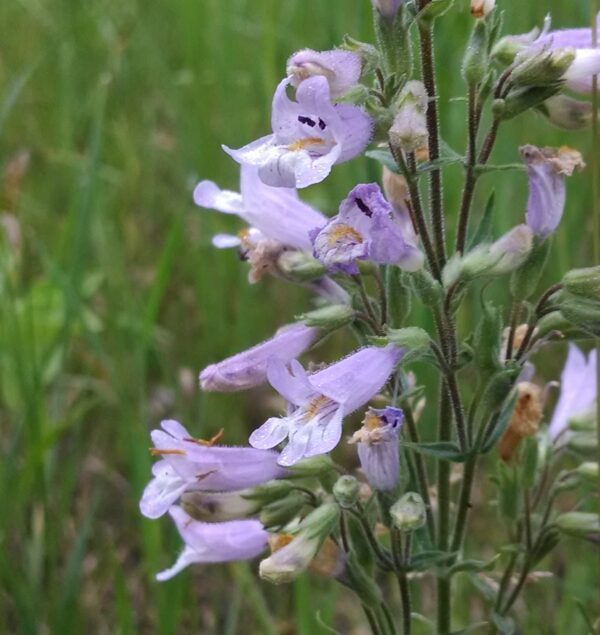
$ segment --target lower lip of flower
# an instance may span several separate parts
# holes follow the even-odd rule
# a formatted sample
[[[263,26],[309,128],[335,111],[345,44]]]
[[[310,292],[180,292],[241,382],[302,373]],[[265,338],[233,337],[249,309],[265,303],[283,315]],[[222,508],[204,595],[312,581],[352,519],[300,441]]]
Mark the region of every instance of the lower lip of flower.
[[[297,140],[289,144],[287,147],[288,150],[294,152],[305,150],[314,146],[320,146],[325,145],[325,141],[319,137],[306,137]]]

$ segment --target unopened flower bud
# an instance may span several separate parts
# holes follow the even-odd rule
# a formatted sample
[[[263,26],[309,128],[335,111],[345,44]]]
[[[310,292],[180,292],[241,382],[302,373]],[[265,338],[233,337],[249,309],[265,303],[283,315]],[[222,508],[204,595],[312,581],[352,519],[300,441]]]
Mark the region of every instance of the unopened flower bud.
[[[557,295],[558,305],[563,316],[572,324],[578,328],[595,336],[600,336],[600,301],[593,299],[586,298],[580,295],[575,295],[564,291]]]
[[[286,480],[273,480],[248,490],[244,493],[244,497],[249,500],[256,501],[262,504],[266,504],[282,498],[286,496],[294,489],[294,485],[290,482]]]
[[[389,20],[393,20],[395,16],[403,2],[403,0],[372,0],[373,7],[377,10],[382,17]]]
[[[529,324],[520,324],[515,328],[513,333],[512,348],[513,351],[518,351],[520,348],[529,329]],[[511,327],[507,327],[503,330],[502,337],[502,344],[501,348],[500,359],[503,360],[507,358],[507,347],[511,331]],[[536,327],[533,332],[532,337],[536,337],[538,330]]]
[[[285,525],[298,515],[307,502],[306,495],[299,490],[295,490],[283,498],[277,499],[263,507],[259,517],[262,524],[266,527],[280,527]]]
[[[402,175],[394,173],[388,168],[384,166],[383,170],[382,181],[384,193],[386,198],[391,204],[395,210],[404,209],[406,208],[406,201],[410,199],[410,196],[406,179]]]
[[[406,492],[390,509],[390,514],[392,521],[394,527],[403,532],[411,532],[417,530],[425,524],[426,520],[426,510],[424,502],[421,496],[415,492]]]
[[[428,145],[428,132],[426,122],[426,115],[428,104],[428,96],[424,85],[421,81],[411,80],[405,86],[400,94],[397,105],[398,110],[389,133],[390,142],[395,146],[409,152],[416,151]]]
[[[288,469],[291,475],[301,478],[318,477],[324,474],[334,472],[337,470],[330,456],[326,454],[306,458],[291,466]]]
[[[284,251],[279,257],[277,261],[277,268],[285,277],[298,282],[305,282],[317,279],[324,275],[326,271],[319,261],[314,258],[307,252],[294,250],[290,251]]]
[[[488,54],[488,33],[486,23],[480,20],[475,24],[463,59],[462,70],[463,77],[468,84],[473,86],[480,83],[484,77],[489,67]],[[480,4],[484,4],[486,0],[481,0]]]
[[[335,504],[327,504],[319,507],[309,514],[300,524],[293,536],[286,535],[274,540],[271,544],[273,551],[272,556],[260,562],[259,569],[260,577],[275,584],[291,582],[307,569],[313,559],[317,554],[321,546],[337,522],[339,515],[339,507]]]
[[[255,514],[261,505],[256,501],[248,500],[244,495],[251,490],[244,490],[239,492],[233,492],[215,493],[199,491],[184,493],[181,498],[181,506],[188,515],[195,520],[202,521],[219,522],[242,518]]]
[[[431,338],[425,330],[419,327],[407,327],[399,329],[389,329],[386,333],[386,341],[392,343],[405,351],[403,361],[405,363],[411,359],[419,357],[430,350],[431,344]]]
[[[570,293],[591,299],[600,300],[600,265],[594,267],[571,270],[564,275],[562,282],[565,289]]]
[[[600,534],[600,518],[597,513],[575,512],[568,512],[558,516],[555,521],[556,526],[564,533],[580,537],[588,537],[592,535]]]
[[[500,457],[505,461],[510,461],[514,456],[515,451],[522,439],[537,434],[542,416],[542,391],[540,387],[529,382],[522,382],[517,385],[518,394],[514,412],[508,426],[501,439],[499,446]]]
[[[344,553],[336,543],[332,539],[327,537],[317,554],[310,564],[308,570],[312,573],[319,576],[329,578],[338,578],[343,574],[346,567],[346,557]]]
[[[494,9],[496,4],[496,0],[471,0],[470,7],[471,15],[476,18],[483,18],[488,16]]]
[[[517,54],[526,48],[536,40],[541,32],[537,27],[528,33],[519,35],[509,35],[502,38],[493,46],[491,53],[491,57],[502,66],[508,66],[513,63]]]
[[[542,86],[554,84],[560,81],[575,60],[576,56],[575,50],[571,48],[551,49],[547,47],[539,47],[525,50],[517,54],[515,61],[515,67],[511,74],[511,81],[517,86]]]
[[[352,508],[357,502],[359,494],[359,483],[355,477],[348,475],[344,475],[338,479],[333,488],[333,494],[336,500],[342,508]]]
[[[599,466],[598,462],[584,462],[577,467],[575,471],[581,478],[584,481],[594,485],[598,484],[599,472]]]
[[[533,242],[533,233],[527,225],[522,224],[515,227],[491,245],[490,252],[493,256],[497,256],[498,260],[494,266],[492,272],[497,275],[510,272],[518,268],[524,263],[532,248]]]
[[[551,123],[560,128],[568,130],[577,130],[588,127],[592,121],[593,109],[592,104],[588,102],[578,100],[563,94],[558,94],[548,99],[539,106],[539,111],[546,116]]]
[[[350,305],[344,304],[336,304],[320,308],[301,315],[297,319],[302,320],[306,326],[319,327],[330,329],[337,329],[353,322],[355,315],[355,311]]]

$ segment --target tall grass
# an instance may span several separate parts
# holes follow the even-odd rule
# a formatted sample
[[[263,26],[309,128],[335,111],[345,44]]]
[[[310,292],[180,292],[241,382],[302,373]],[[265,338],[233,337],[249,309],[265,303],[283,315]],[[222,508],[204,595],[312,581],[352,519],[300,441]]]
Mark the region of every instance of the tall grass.
[[[304,579],[291,589],[274,589],[257,582],[246,565],[195,570],[159,586],[152,575],[175,557],[180,541],[167,522],[148,522],[138,514],[137,501],[150,472],[148,431],[165,415],[180,418],[200,437],[225,427],[227,442],[242,442],[269,409],[269,391],[238,398],[198,393],[195,377],[201,367],[262,339],[306,306],[306,296],[270,280],[250,287],[235,254],[210,248],[212,233],[237,229],[235,221],[193,209],[190,190],[201,176],[235,189],[238,169],[219,149],[219,144],[241,145],[268,130],[270,98],[289,54],[298,48],[328,49],[347,33],[364,40],[372,39],[368,0],[179,0],[144,2],[137,0],[4,0],[0,5],[0,207],[6,231],[0,250],[0,631],[8,633],[226,633],[327,633],[339,602],[338,621],[349,634],[354,627],[351,600],[333,595],[322,582]],[[592,601],[594,569],[572,545],[563,549],[561,581],[537,592],[528,623],[526,632],[560,632],[580,619],[571,594]],[[438,30],[443,138],[461,152],[465,113],[458,67],[470,20],[462,0]],[[567,267],[589,262],[591,219],[589,175],[571,179],[568,212],[557,238],[549,280]],[[589,134],[557,132],[531,113],[505,127],[496,155],[498,162],[514,162],[525,129],[528,142],[544,145],[569,144],[588,152]],[[585,24],[588,12],[584,0],[527,3],[505,0],[507,32],[527,31],[552,9],[555,25]],[[330,214],[354,182],[379,178],[376,164],[357,161],[339,167],[330,179],[306,193],[313,203]],[[496,178],[496,230],[505,229],[522,217],[526,183],[522,174],[508,173]],[[456,208],[460,191],[460,168],[447,170],[444,190],[450,211]]]

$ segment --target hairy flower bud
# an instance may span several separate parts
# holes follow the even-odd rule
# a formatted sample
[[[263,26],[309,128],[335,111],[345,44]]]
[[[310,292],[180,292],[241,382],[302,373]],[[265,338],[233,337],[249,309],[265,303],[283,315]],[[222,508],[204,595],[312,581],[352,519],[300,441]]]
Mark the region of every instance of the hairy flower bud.
[[[570,535],[581,537],[586,537],[600,534],[600,518],[597,513],[575,512],[568,512],[558,516],[554,522],[557,527],[563,532]]]
[[[491,51],[491,58],[503,66],[508,66],[513,63],[517,54],[535,41],[540,34],[540,30],[537,27],[528,33],[519,35],[509,35],[502,38],[494,45]]]
[[[339,507],[334,504],[326,504],[311,512],[300,524],[293,536],[285,535],[271,541],[272,555],[260,563],[259,568],[260,577],[275,584],[291,582],[307,569],[313,559],[317,554],[321,546],[337,522],[339,515]]]
[[[337,329],[351,323],[355,317],[355,312],[353,308],[346,304],[334,304],[302,314],[297,318],[303,321],[306,326],[315,327],[320,327],[330,329]]]
[[[591,103],[578,100],[563,94],[559,94],[549,98],[538,107],[539,111],[546,116],[553,125],[566,130],[577,130],[588,127],[592,121],[593,107]]]
[[[333,490],[333,494],[336,500],[342,508],[350,508],[354,506],[358,499],[360,486],[356,478],[350,475],[344,475],[339,478],[335,484]]]
[[[421,496],[415,492],[406,492],[390,509],[390,514],[392,521],[394,527],[403,532],[411,532],[418,529],[424,525],[426,521],[426,510],[424,502]]]
[[[279,257],[277,261],[277,270],[286,278],[296,282],[306,282],[315,280],[321,278],[326,272],[324,267],[306,251],[284,251]]]
[[[387,19],[393,20],[395,16],[403,2],[403,0],[372,0],[373,7],[378,11],[381,16]]]
[[[199,491],[184,493],[181,498],[181,507],[193,520],[212,522],[218,522],[247,517],[256,513],[260,506],[260,502],[248,500],[245,496],[249,489],[237,492],[222,492],[216,493]]]
[[[574,49],[567,48],[552,50],[547,47],[531,47],[517,54],[515,61],[515,67],[511,74],[511,81],[518,86],[541,86],[554,84],[560,81],[577,57]]]
[[[286,496],[273,501],[264,506],[260,512],[260,521],[266,527],[279,527],[284,526],[295,518],[307,503],[307,499],[305,494],[297,490],[293,490]]]
[[[562,281],[564,288],[569,292],[575,295],[579,295],[585,298],[600,300],[600,266],[590,267],[591,268],[575,269],[570,271],[565,274]]]
[[[510,461],[514,456],[514,452],[522,439],[537,434],[542,416],[542,391],[540,387],[529,382],[522,382],[517,385],[518,394],[514,412],[507,428],[500,442],[499,447],[500,456],[505,461]]]
[[[426,115],[428,104],[428,96],[424,85],[421,81],[411,80],[405,86],[399,96],[397,106],[397,113],[389,133],[390,142],[395,146],[409,152],[419,150],[427,146],[428,140],[428,132],[426,122]]]
[[[483,18],[488,16],[494,9],[496,4],[496,0],[471,0],[470,7],[471,15],[476,18]]]
[[[481,82],[485,75],[489,67],[488,54],[488,34],[487,27],[484,21],[477,21],[473,28],[463,60],[462,69],[462,73],[466,83],[472,86]],[[480,4],[484,4],[483,0]]]

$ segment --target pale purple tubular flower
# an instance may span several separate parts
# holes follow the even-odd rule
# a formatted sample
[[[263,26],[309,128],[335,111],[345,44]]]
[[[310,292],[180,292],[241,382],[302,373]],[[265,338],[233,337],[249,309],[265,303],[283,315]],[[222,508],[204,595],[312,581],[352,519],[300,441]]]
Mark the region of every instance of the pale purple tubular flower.
[[[177,506],[172,506],[169,511],[185,544],[184,549],[173,566],[157,574],[156,579],[160,581],[164,581],[169,579],[191,564],[202,563],[218,563],[253,559],[264,551],[268,543],[268,533],[258,520],[240,520],[218,523],[207,523],[194,520],[181,508]]]
[[[329,84],[331,97],[338,97],[346,93],[358,83],[361,73],[361,59],[359,55],[350,51],[338,50],[325,51],[321,52],[310,49],[305,49],[294,53],[287,61],[287,72],[291,85],[297,88],[302,81],[314,76],[322,76],[326,78]]]
[[[400,466],[399,435],[404,416],[402,410],[394,407],[389,407],[382,409],[376,409],[370,408],[366,413],[362,428],[355,432],[349,442],[357,445],[358,456],[363,470],[370,485],[376,490],[387,491],[394,489],[398,483]]]
[[[303,188],[324,180],[330,172],[334,164],[349,160],[361,153],[371,139],[373,121],[361,108],[348,104],[335,104],[331,103],[329,83],[324,76],[313,76],[301,82],[296,91],[296,101],[289,100],[286,90],[290,82],[289,77],[281,81],[276,90],[272,106],[272,124],[273,134],[261,138],[239,149],[223,148],[237,163],[258,166],[258,173],[263,182],[270,186]]]
[[[220,189],[213,181],[200,181],[194,191],[194,200],[197,206],[239,216],[250,226],[249,232],[241,237],[227,237],[220,234],[216,247],[241,246],[244,237],[256,242],[266,239],[271,239],[287,247],[310,250],[312,246],[308,235],[310,230],[326,221],[326,217],[314,208],[300,200],[296,190],[282,187],[274,188],[267,185],[259,178],[257,167],[249,165],[242,165],[240,175],[240,193]]]
[[[533,232],[542,238],[546,238],[550,234],[556,230],[562,217],[566,198],[565,176],[570,176],[576,168],[581,169],[585,166],[580,153],[565,146],[557,149],[553,148],[538,148],[532,145],[525,145],[520,148],[521,156],[527,167],[529,179],[529,194],[526,217],[526,222]]]
[[[153,478],[145,489],[140,502],[140,509],[143,515],[149,518],[157,518],[164,514],[169,508],[184,492],[201,491],[235,491],[261,484],[270,480],[284,476],[286,472],[277,465],[277,452],[236,447],[211,446],[206,442],[193,439],[186,429],[175,420],[161,421],[162,430],[153,430],[151,436],[154,446],[153,453],[163,457],[152,467]]]
[[[561,391],[549,427],[549,435],[555,441],[567,430],[569,420],[579,415],[585,414],[592,409],[597,398],[596,371],[597,361],[596,350],[591,351],[587,357],[575,344],[570,343],[567,358],[561,376]]]
[[[312,230],[315,257],[332,271],[340,271],[351,274],[358,273],[357,260],[367,260],[381,264],[396,264],[409,271],[415,271],[423,267],[424,255],[413,242],[413,235],[405,232],[392,207],[384,198],[378,185],[373,183],[357,185],[341,204],[338,215],[331,220],[322,230]]]
[[[301,323],[296,323],[280,328],[273,337],[249,349],[215,364],[211,364],[200,373],[200,383],[203,390],[210,391],[230,392],[249,389],[266,381],[267,375],[267,362],[274,357],[286,362],[298,357],[312,345],[319,334],[319,329],[312,327],[308,327]]]
[[[569,88],[575,91],[585,93],[591,93],[593,75],[600,73],[600,50],[593,47],[592,32],[591,28],[577,28],[552,31],[544,33],[531,46],[540,47],[548,46],[550,50],[575,48],[576,57],[566,72],[563,78]],[[600,26],[600,13],[596,19]]]
[[[400,350],[389,344],[386,348],[366,347],[310,376],[297,361],[293,361],[290,369],[280,360],[271,360],[268,367],[268,378],[271,384],[291,404],[288,416],[270,418],[250,436],[250,444],[256,448],[273,448],[286,439],[290,440],[279,456],[278,464],[289,467],[303,458],[328,453],[338,444],[341,437],[343,418],[369,401],[385,384],[402,354]]]

